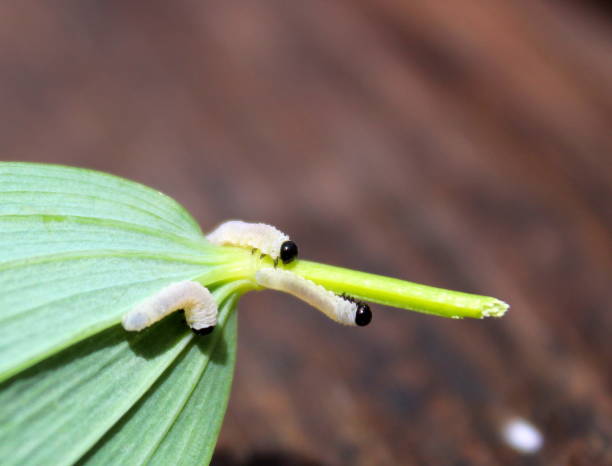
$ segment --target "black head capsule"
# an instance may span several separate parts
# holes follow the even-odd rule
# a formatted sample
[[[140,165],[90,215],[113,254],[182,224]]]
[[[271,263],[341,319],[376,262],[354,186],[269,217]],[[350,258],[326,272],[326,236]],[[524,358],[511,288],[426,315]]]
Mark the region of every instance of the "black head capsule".
[[[211,327],[206,327],[199,329],[192,329],[194,333],[198,335],[203,336],[210,334],[214,330],[215,326],[209,326]]]
[[[371,322],[372,318],[372,313],[368,305],[364,303],[358,303],[355,318],[355,324],[358,326],[367,326]]]
[[[282,243],[280,250],[280,258],[285,265],[293,261],[297,257],[298,253],[298,248],[295,242],[289,240]]]

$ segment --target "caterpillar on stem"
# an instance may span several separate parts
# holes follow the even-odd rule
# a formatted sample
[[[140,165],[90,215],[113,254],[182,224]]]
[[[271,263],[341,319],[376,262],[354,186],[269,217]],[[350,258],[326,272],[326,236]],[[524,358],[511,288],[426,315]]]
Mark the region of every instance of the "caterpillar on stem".
[[[329,318],[343,325],[358,326],[364,326],[369,324],[372,318],[372,314],[368,305],[346,295],[337,295],[321,286],[288,270],[273,268],[263,268],[256,272],[255,277],[257,284],[263,287],[285,292],[290,294],[304,301],[319,310]]]
[[[279,259],[286,265],[296,259],[298,254],[298,248],[295,242],[291,241],[287,235],[273,226],[262,223],[252,223],[236,220],[231,220],[223,223],[207,235],[207,239],[214,244],[221,245],[230,245],[244,247],[249,247],[258,250],[274,259],[276,265]]]

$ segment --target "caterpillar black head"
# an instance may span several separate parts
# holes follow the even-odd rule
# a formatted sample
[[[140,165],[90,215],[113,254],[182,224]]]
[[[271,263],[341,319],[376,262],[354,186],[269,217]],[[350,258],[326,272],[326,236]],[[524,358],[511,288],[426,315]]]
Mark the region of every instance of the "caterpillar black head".
[[[285,265],[295,260],[298,254],[298,248],[295,242],[289,240],[283,242],[280,248],[280,258]]]
[[[355,324],[358,326],[366,326],[371,322],[372,318],[372,313],[368,305],[362,302],[357,302],[357,310],[355,316]]]
[[[369,305],[363,302],[359,301],[353,297],[343,292],[340,296],[344,299],[351,302],[355,303],[357,306],[355,317],[355,324],[358,326],[367,326],[371,322],[372,318],[372,313]]]

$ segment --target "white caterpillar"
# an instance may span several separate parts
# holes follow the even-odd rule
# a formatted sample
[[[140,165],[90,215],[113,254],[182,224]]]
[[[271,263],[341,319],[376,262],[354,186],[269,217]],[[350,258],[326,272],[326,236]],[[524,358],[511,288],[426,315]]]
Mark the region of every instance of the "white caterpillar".
[[[140,331],[158,321],[177,310],[184,309],[187,323],[197,334],[206,334],[212,331],[217,322],[218,306],[210,291],[198,282],[190,281],[181,281],[169,285],[154,295],[141,302],[123,316],[122,324],[126,331]]]
[[[237,220],[231,220],[221,224],[213,231],[207,235],[207,239],[211,242],[218,245],[232,245],[257,249],[273,258],[277,262],[279,257],[285,265],[294,260],[298,254],[298,249],[296,244],[290,240],[288,236],[273,226],[262,223],[249,223]]]
[[[264,268],[257,271],[255,277],[256,281],[260,286],[289,293],[316,308],[333,320],[344,325],[359,326],[364,326],[370,323],[372,315],[368,305],[345,295],[339,296],[319,285],[288,270],[272,268]]]

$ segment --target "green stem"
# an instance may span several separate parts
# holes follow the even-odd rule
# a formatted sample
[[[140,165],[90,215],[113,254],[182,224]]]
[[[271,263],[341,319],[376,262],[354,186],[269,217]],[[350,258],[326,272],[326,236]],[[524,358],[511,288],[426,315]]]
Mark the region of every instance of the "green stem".
[[[365,301],[451,318],[482,318],[490,316],[500,317],[510,308],[506,303],[495,298],[437,288],[388,277],[302,260],[297,260],[287,266],[279,265],[336,293],[345,293]],[[259,288],[255,281],[255,272],[261,268],[274,266],[270,256],[261,256],[259,252],[254,254],[244,248],[224,246],[218,248],[223,250],[223,255],[219,256],[218,265],[213,266],[205,273],[194,279],[206,285],[221,284],[236,280],[244,280],[241,286],[245,290]]]
[[[298,260],[286,267],[295,273],[313,281],[336,293],[346,293],[359,299],[386,305],[445,317],[458,318],[482,318],[490,316],[500,317],[508,310],[509,305],[495,298],[437,288],[396,279],[303,260]]]

